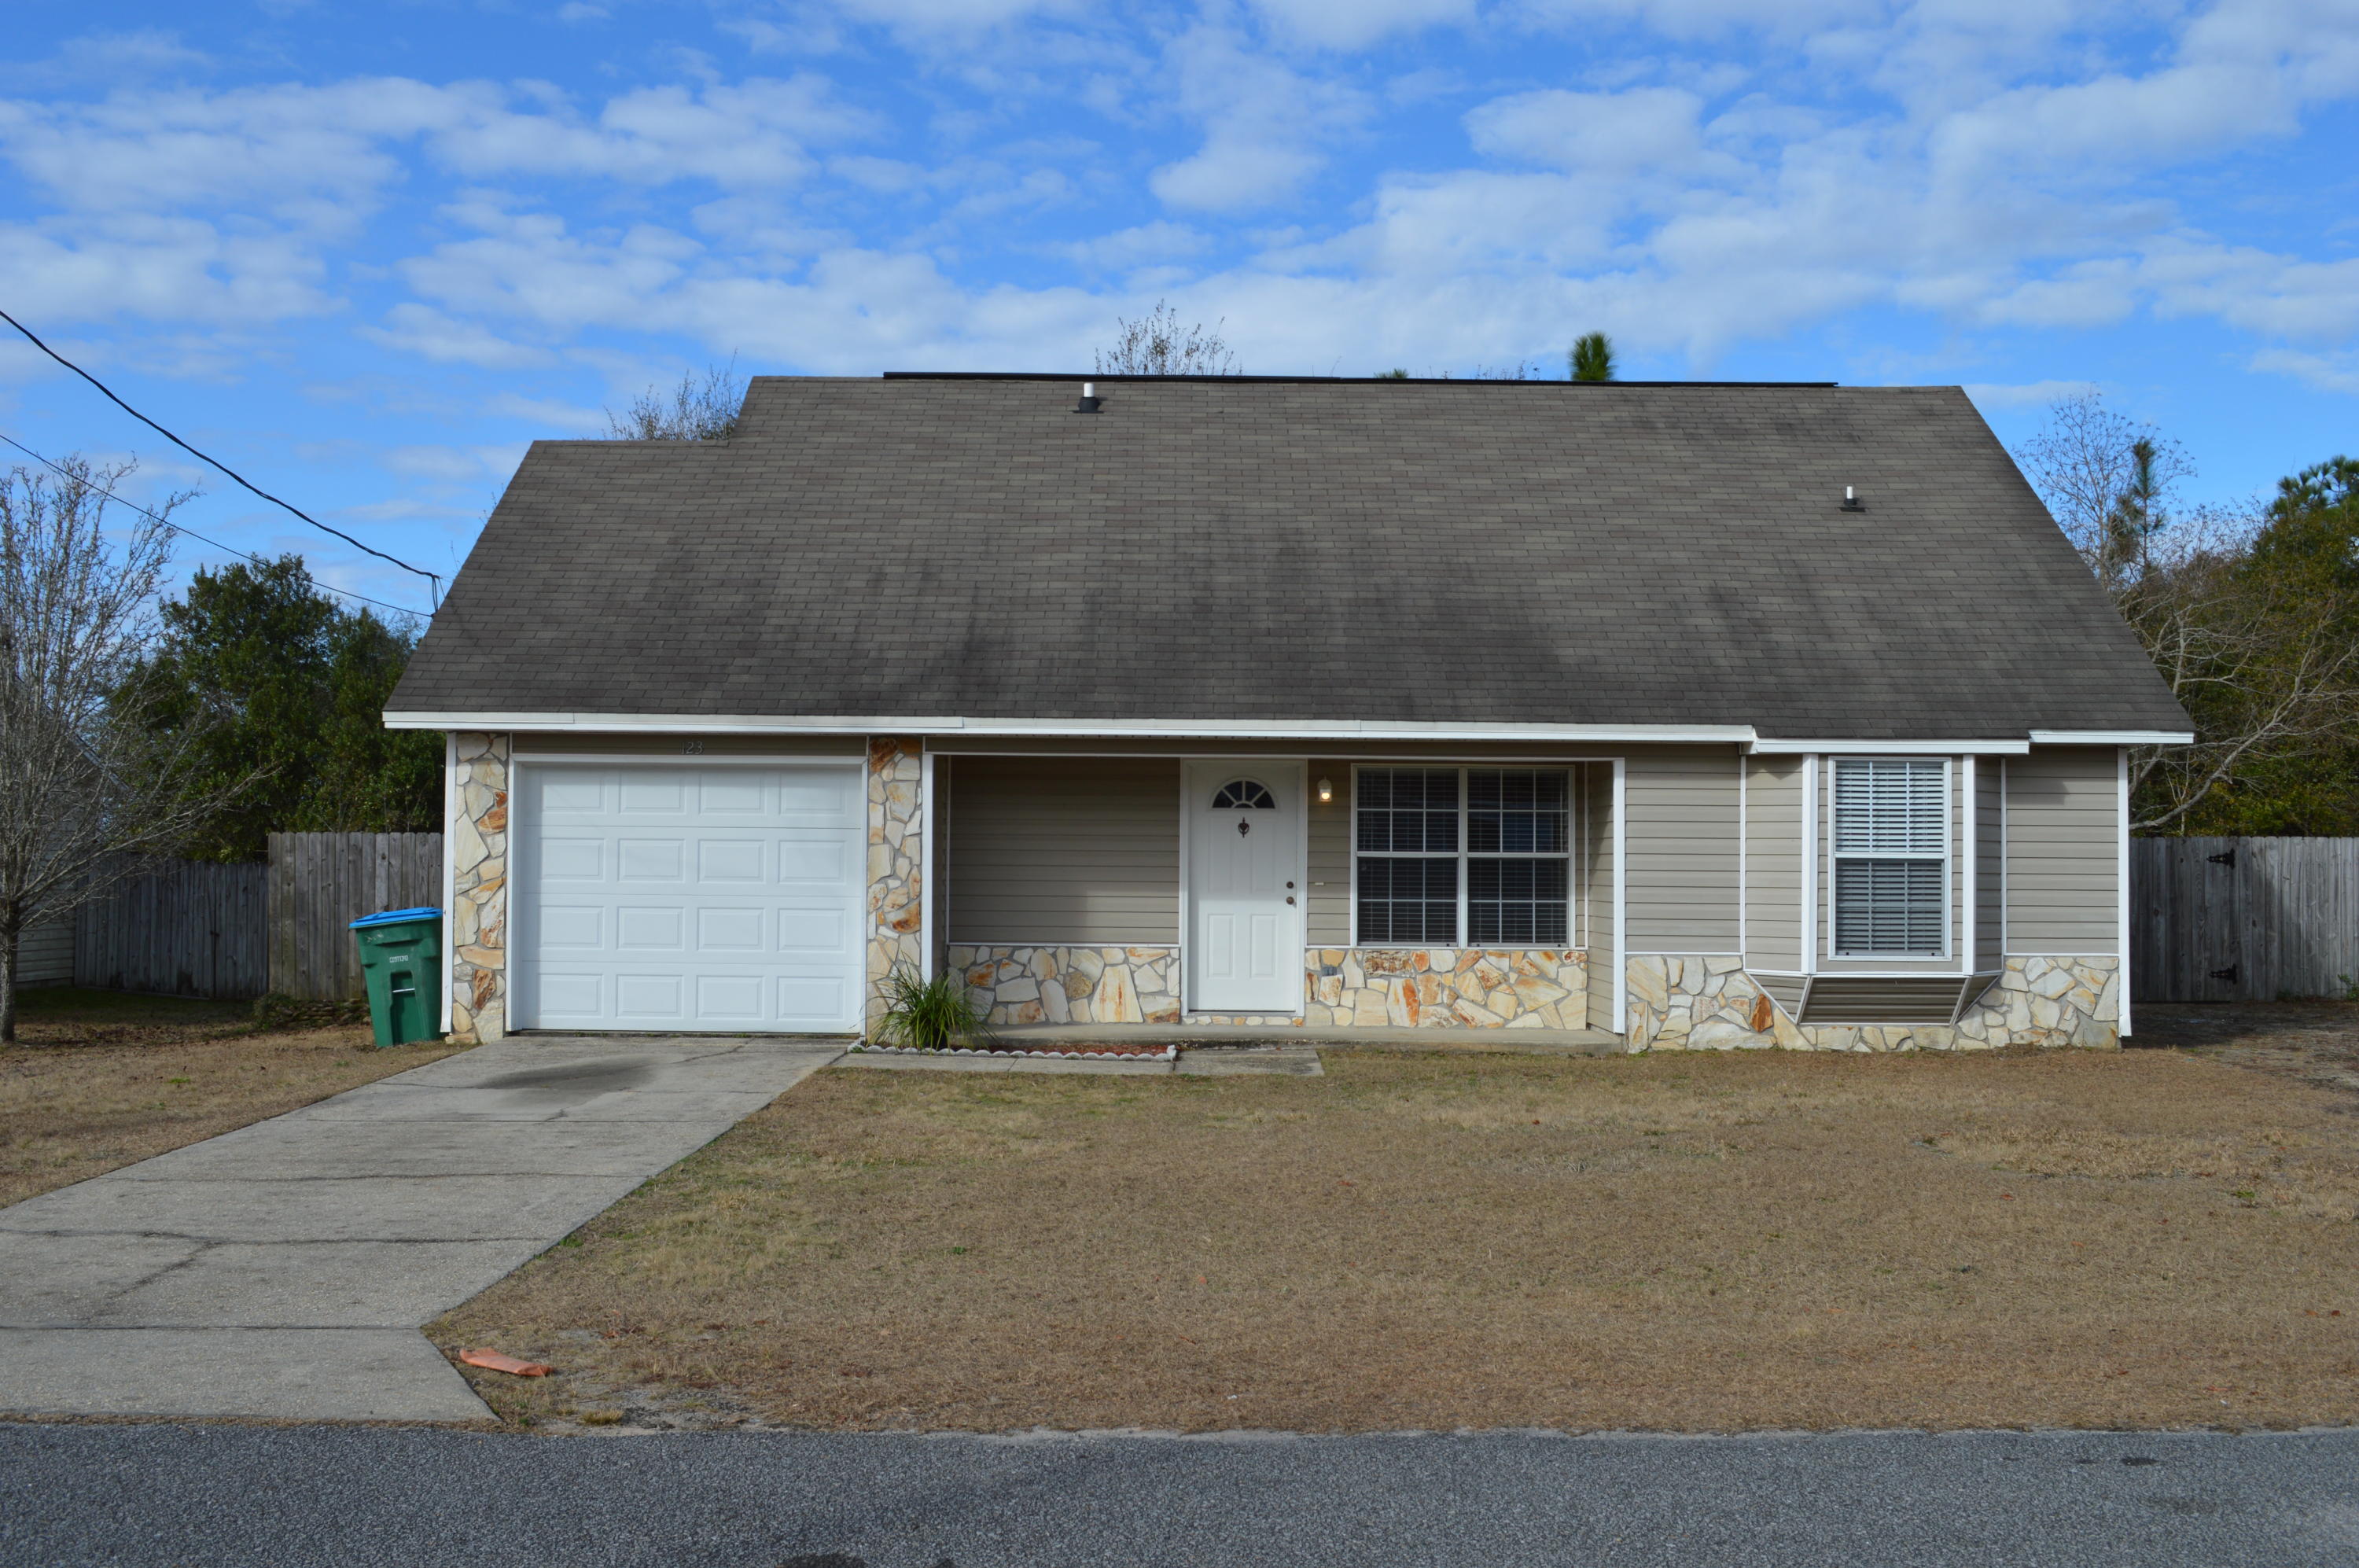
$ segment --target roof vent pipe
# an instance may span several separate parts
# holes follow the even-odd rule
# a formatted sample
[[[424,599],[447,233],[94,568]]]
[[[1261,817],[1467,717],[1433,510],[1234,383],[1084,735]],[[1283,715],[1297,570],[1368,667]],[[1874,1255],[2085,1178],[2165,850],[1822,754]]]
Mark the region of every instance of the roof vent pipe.
[[[1081,396],[1074,411],[1078,413],[1093,414],[1099,412],[1102,400],[1094,393],[1094,383],[1085,381],[1082,385]]]
[[[1865,510],[1863,503],[1858,500],[1855,495],[1854,487],[1847,485],[1844,489],[1844,495],[1841,509],[1849,512],[1857,512]]]

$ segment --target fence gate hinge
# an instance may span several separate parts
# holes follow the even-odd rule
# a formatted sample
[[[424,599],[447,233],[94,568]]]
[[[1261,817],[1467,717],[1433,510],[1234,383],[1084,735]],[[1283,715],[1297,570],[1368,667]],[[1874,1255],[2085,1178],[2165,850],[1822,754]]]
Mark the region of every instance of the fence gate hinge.
[[[2225,982],[2233,985],[2237,983],[2239,978],[2239,965],[2232,964],[2224,968],[2210,971],[2210,978]]]
[[[2206,857],[2210,863],[2232,867],[2236,864],[2236,852],[2233,848],[2227,851],[2212,855]]]

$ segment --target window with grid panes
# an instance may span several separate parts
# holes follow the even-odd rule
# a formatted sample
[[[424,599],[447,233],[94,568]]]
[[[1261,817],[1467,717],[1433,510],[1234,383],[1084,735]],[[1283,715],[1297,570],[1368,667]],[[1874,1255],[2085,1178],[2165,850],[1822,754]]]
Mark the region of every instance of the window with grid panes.
[[[1356,771],[1355,805],[1356,942],[1363,945],[1563,946],[1570,939],[1571,784],[1566,769],[1364,768]]]
[[[1948,762],[1939,759],[1838,758],[1834,765],[1832,841],[1833,859],[1834,945],[1837,955],[1943,956],[1947,946],[1949,789]]]

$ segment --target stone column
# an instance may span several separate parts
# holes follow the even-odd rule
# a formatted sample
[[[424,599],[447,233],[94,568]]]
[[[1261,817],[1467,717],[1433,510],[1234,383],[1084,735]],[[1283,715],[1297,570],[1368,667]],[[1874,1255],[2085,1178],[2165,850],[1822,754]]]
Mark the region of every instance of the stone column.
[[[456,806],[448,849],[453,866],[453,907],[451,912],[449,1032],[453,1042],[471,1044],[495,1042],[505,1035],[508,786],[510,735],[462,731],[455,735]]]
[[[873,1032],[882,1016],[885,978],[898,965],[922,971],[923,884],[921,849],[926,804],[921,798],[921,741],[916,738],[874,737],[869,742],[867,791],[867,887],[866,1027]]]

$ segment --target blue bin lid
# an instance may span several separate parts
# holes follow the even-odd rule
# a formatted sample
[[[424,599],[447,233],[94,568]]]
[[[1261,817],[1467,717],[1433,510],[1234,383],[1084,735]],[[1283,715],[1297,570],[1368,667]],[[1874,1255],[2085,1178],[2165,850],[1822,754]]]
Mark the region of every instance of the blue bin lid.
[[[352,929],[425,920],[440,920],[442,911],[437,907],[420,907],[366,915],[349,923]]]

